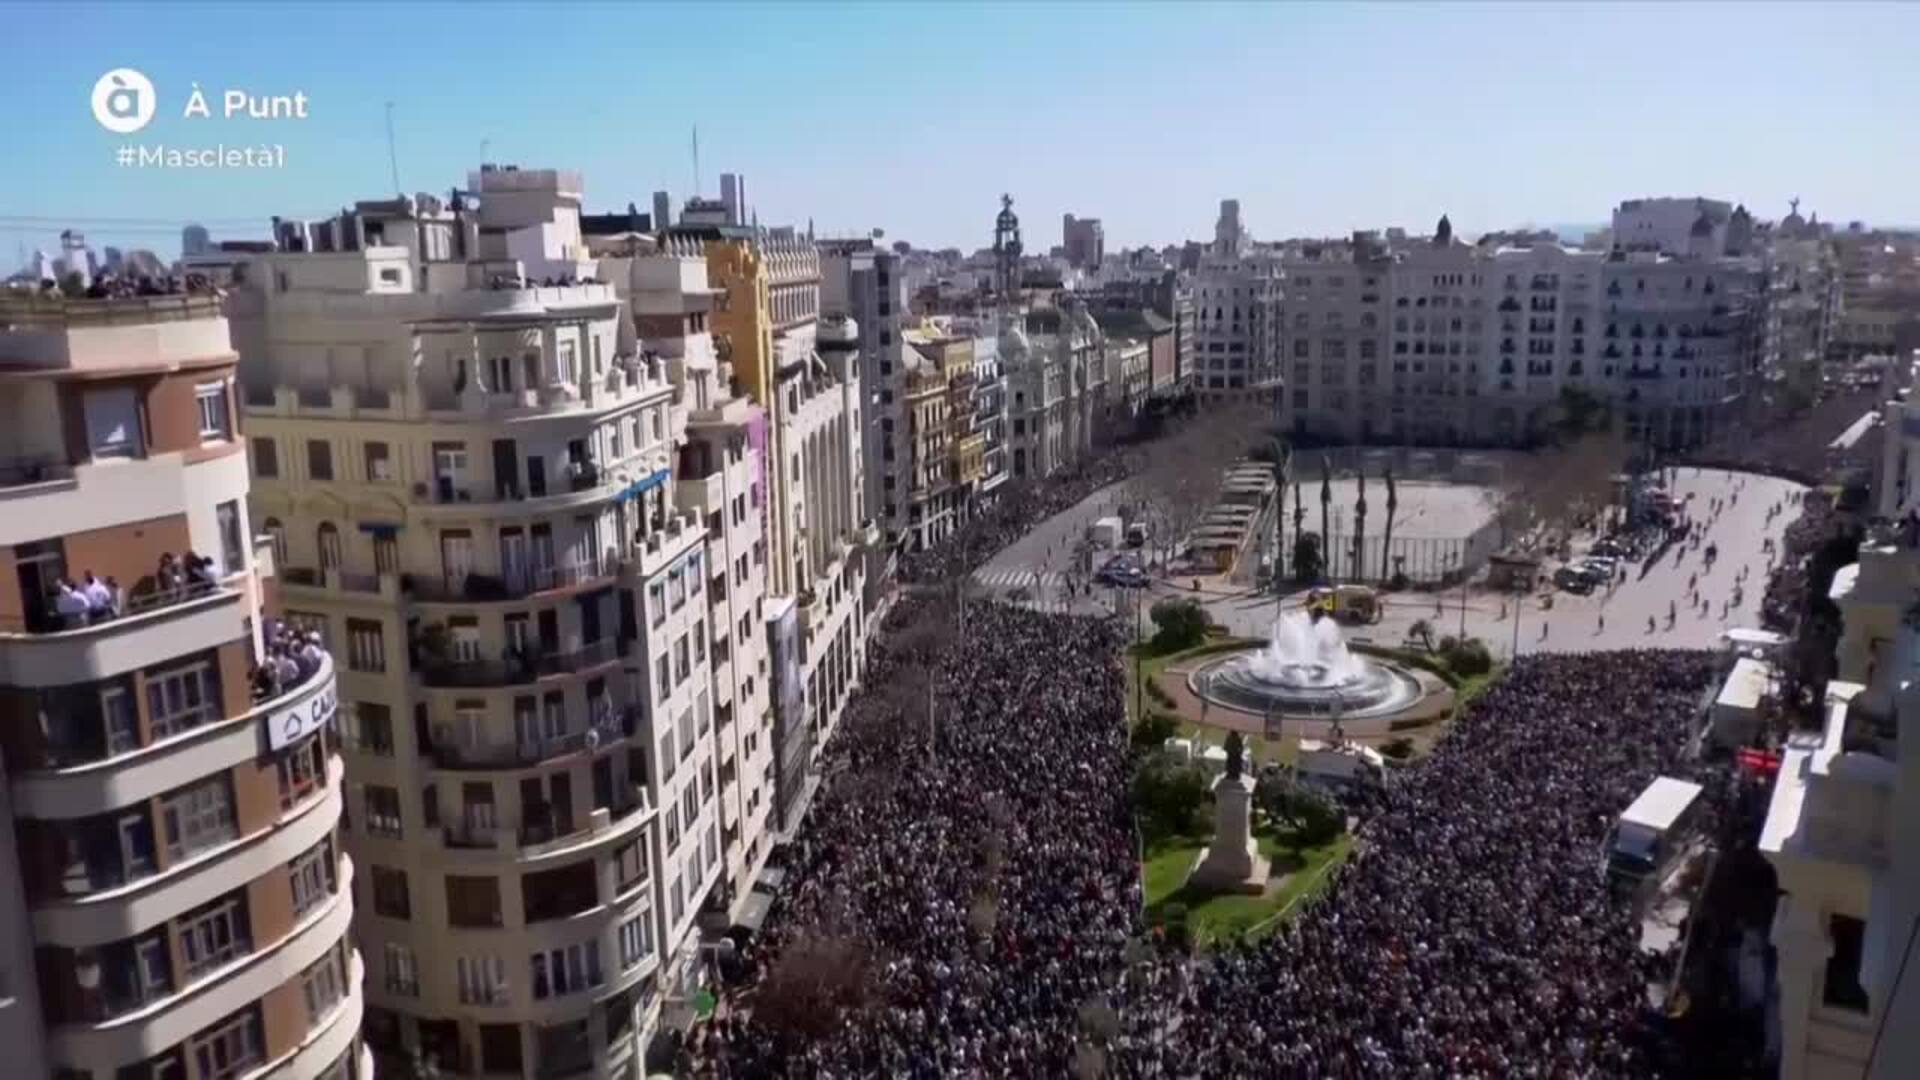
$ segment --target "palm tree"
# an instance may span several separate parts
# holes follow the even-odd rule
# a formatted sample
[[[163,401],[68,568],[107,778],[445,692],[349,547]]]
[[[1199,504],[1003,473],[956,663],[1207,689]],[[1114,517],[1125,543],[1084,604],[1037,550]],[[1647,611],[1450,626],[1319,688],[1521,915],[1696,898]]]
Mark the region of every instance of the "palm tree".
[[[1389,572],[1393,528],[1397,507],[1397,493],[1391,463],[1385,468],[1385,481],[1387,490],[1386,511],[1386,520],[1383,539],[1382,581],[1390,581],[1392,576]]]
[[[1294,484],[1294,542],[1297,550],[1304,530],[1305,511],[1303,500],[1303,481],[1297,479]],[[1296,564],[1294,568],[1296,581],[1304,579],[1296,560]]]
[[[1321,464],[1322,482],[1320,492],[1321,524],[1321,548],[1323,567],[1329,580],[1333,577],[1333,563],[1329,522],[1331,495],[1330,485],[1331,477],[1330,463],[1328,458],[1323,452]]]
[[[1350,571],[1357,581],[1365,582],[1364,552],[1365,523],[1367,505],[1366,501],[1364,467],[1358,471],[1358,493],[1355,511],[1355,534],[1353,544],[1353,557],[1350,566]]]
[[[1434,650],[1433,637],[1434,628],[1430,620],[1424,618],[1415,621],[1409,628],[1407,637],[1419,640],[1426,651],[1430,652]]]
[[[1281,569],[1286,562],[1284,508],[1291,451],[1289,445],[1276,436],[1270,443],[1269,459],[1275,482],[1273,582],[1276,592],[1282,591],[1280,583],[1285,579]]]

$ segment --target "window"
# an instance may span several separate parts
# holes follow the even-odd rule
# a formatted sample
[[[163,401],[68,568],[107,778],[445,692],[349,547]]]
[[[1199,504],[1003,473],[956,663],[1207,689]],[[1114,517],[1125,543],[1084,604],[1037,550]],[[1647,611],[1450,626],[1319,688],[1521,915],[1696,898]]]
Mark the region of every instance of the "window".
[[[384,756],[392,756],[394,749],[391,710],[384,704],[363,701],[352,704],[355,727],[355,747],[362,752]]]
[[[1870,1004],[1868,993],[1860,981],[1865,924],[1859,919],[1843,915],[1832,915],[1827,922],[1832,949],[1824,971],[1823,1003],[1828,1006],[1851,1011],[1866,1012]]]
[[[137,394],[133,388],[108,387],[86,391],[83,397],[83,407],[92,459],[137,458],[143,453]]]
[[[416,958],[410,948],[394,943],[387,943],[384,947],[384,968],[383,972],[385,988],[391,993],[403,996],[417,996],[419,990]]]
[[[601,985],[602,979],[597,940],[534,953],[531,958],[534,999],[539,1000],[578,992]]]
[[[374,865],[371,869],[371,888],[375,913],[387,917],[405,920],[410,919],[410,902],[406,873],[402,871]]]
[[[402,823],[399,793],[397,789],[382,785],[369,785],[364,786],[365,808],[366,813],[364,827],[370,835],[398,838],[402,835]]]
[[[270,517],[264,521],[262,528],[269,538],[276,566],[281,567],[288,565],[286,537],[284,527],[278,519]]]
[[[310,1029],[331,1013],[336,1004],[345,996],[347,982],[343,964],[341,948],[335,947],[317,962],[307,968],[301,978]]]
[[[251,440],[253,454],[254,476],[262,478],[276,478],[280,474],[277,456],[277,444],[273,439],[265,437],[256,437]]]
[[[659,627],[665,620],[667,613],[665,584],[657,581],[649,584],[647,592],[647,603],[650,627]]]
[[[641,840],[635,839],[615,849],[612,860],[616,871],[616,892],[623,893],[644,882],[648,875],[648,866]]]
[[[166,848],[170,863],[179,863],[201,851],[234,838],[236,834],[228,777],[222,775],[167,796],[163,801],[161,811]]]
[[[184,981],[191,982],[251,951],[248,920],[240,895],[235,894],[182,916],[179,922],[179,934],[184,964]]]
[[[281,810],[287,810],[303,802],[318,791],[326,778],[325,749],[321,738],[311,737],[281,754],[276,763],[276,769]]]
[[[648,912],[625,922],[619,927],[618,934],[621,967],[623,971],[630,969],[652,954],[651,929],[652,914]]]
[[[238,500],[230,500],[216,505],[216,518],[222,553],[222,564],[227,574],[237,573],[244,569],[245,552]]]
[[[365,472],[367,482],[382,483],[391,482],[393,478],[392,464],[388,445],[384,442],[370,441],[365,444],[363,449]]]
[[[198,384],[195,391],[199,420],[199,432],[202,442],[226,440],[231,437],[231,428],[226,381]]]
[[[190,1039],[188,1045],[196,1080],[229,1080],[252,1071],[263,1059],[264,1055],[258,1004],[242,1009],[214,1027]]]
[[[308,471],[310,479],[320,481],[330,481],[334,479],[332,464],[330,443],[324,440],[307,440]]]
[[[448,920],[454,926],[483,928],[498,927],[503,924],[499,883],[497,878],[489,876],[448,875],[445,880]]]
[[[338,569],[341,564],[341,543],[337,527],[329,522],[320,524],[316,531],[316,546],[318,555],[319,567],[322,571]]]
[[[460,1002],[469,1005],[494,1005],[507,1003],[507,991],[503,964],[496,954],[485,954],[478,956],[461,956],[456,958],[456,973]]]
[[[177,666],[149,672],[146,677],[149,717],[154,741],[171,737],[216,719],[221,709],[221,696],[217,670],[209,660],[196,660]]]
[[[656,659],[655,679],[658,699],[663,703],[673,690],[673,684],[670,678],[669,659],[666,654],[660,654]]]
[[[336,864],[331,839],[326,838],[288,864],[293,902],[293,913],[297,919],[334,894]]]
[[[681,634],[675,643],[673,659],[674,675],[674,683],[676,687],[690,677],[690,659],[689,638],[688,634]]]
[[[376,621],[348,618],[347,623],[350,668],[355,671],[379,673],[386,671],[386,657],[382,624]]]

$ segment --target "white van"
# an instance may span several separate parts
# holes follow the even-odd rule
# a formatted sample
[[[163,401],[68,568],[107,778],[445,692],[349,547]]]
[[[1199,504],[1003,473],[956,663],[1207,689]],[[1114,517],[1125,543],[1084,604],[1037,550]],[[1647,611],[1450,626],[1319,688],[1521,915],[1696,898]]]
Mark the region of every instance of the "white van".
[[[1695,826],[1703,789],[1699,784],[1664,776],[1656,778],[1620,817],[1612,833],[1607,860],[1608,874],[1622,885],[1658,884],[1673,858],[1684,850]]]

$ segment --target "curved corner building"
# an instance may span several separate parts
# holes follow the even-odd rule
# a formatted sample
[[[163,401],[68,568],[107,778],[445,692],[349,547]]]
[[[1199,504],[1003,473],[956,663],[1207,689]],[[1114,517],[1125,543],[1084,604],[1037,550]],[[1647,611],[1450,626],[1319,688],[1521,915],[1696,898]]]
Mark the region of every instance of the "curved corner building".
[[[333,725],[333,664],[313,656],[275,689],[254,690],[272,564],[248,528],[248,476],[234,386],[236,359],[218,297],[191,295],[82,300],[7,290],[0,297],[0,753],[6,767],[0,810],[11,823],[0,840],[0,1037],[7,1075],[78,1080],[368,1080],[372,1067],[360,1043],[362,965],[349,940],[353,869],[338,844],[343,769]],[[161,569],[164,556],[181,565],[190,552],[200,570],[183,582]],[[61,592],[62,580],[82,585],[96,579],[93,605]]]

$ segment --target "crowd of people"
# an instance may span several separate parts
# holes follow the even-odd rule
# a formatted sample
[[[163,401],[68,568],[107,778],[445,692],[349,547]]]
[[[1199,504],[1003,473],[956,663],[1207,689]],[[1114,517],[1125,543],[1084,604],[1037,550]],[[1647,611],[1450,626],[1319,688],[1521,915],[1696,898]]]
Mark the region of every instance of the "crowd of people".
[[[788,891],[759,948],[771,967],[802,942],[826,935],[856,943],[866,978],[865,1002],[821,1037],[807,1038],[772,1021],[785,1004],[744,994],[742,1010],[704,1028],[691,1048],[690,1072],[708,1076],[1068,1077],[1082,1035],[1081,1012],[1091,1003],[1117,1011],[1113,980],[1139,915],[1138,871],[1129,814],[1120,630],[1114,623],[971,602],[940,663],[933,723],[906,723],[883,707],[851,707],[829,753],[828,783],[803,826]],[[879,686],[898,662],[883,643],[869,676]],[[910,622],[932,601],[909,595],[892,615]]]
[[[992,507],[966,523],[943,543],[934,548],[903,555],[897,577],[904,584],[920,584],[943,581],[971,573],[994,555],[1045,520],[1072,507],[1103,488],[1127,478],[1138,468],[1145,452],[1135,446],[1116,446],[1094,457],[1066,468],[1043,481],[1014,484],[1005,489]]]
[[[262,641],[264,654],[253,667],[251,681],[252,696],[255,703],[275,698],[297,687],[318,672],[325,662],[326,654],[323,640],[317,631],[305,630],[283,620],[269,619],[262,626]]]
[[[1633,908],[1611,891],[1601,868],[1609,825],[1655,775],[1678,773],[1691,713],[1716,670],[1713,653],[1639,650],[1526,656],[1460,719],[1432,755],[1388,787],[1381,811],[1358,830],[1356,855],[1317,904],[1269,939],[1212,955],[1184,977],[1163,977],[1130,1002],[1113,1072],[1122,1077],[1255,1076],[1649,1076],[1664,1072],[1645,991],[1660,961],[1640,952]]]
[[[54,629],[69,630],[110,621],[130,612],[147,610],[189,598],[212,588],[216,581],[213,560],[188,551],[179,557],[168,551],[161,556],[152,575],[138,583],[131,596],[113,575],[99,577],[89,568],[78,579],[63,577],[57,580],[48,599]]]
[[[1798,503],[1799,514],[1788,524],[1779,546],[1779,555],[1768,579],[1762,602],[1762,621],[1767,629],[1784,632],[1792,631],[1806,608],[1809,585],[1808,558],[1832,536],[1841,523],[1832,495],[1822,489],[1810,489]]]
[[[64,295],[72,299],[113,300],[143,297],[210,294],[216,291],[211,278],[203,274],[151,275],[105,272],[94,276],[82,285],[80,278],[71,276],[65,281],[42,279],[36,289],[42,295]]]

